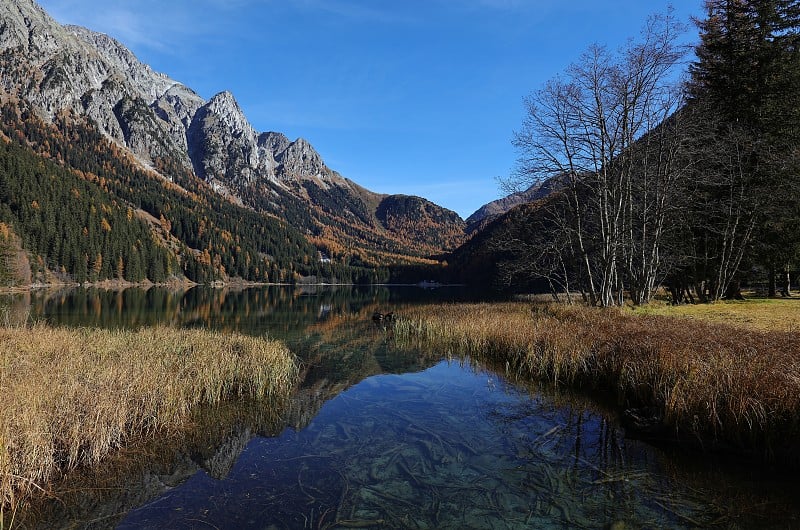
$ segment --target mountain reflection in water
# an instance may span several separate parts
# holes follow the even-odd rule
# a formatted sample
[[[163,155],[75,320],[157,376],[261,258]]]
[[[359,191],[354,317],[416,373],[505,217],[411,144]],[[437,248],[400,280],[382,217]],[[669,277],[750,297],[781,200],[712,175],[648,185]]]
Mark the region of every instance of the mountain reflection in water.
[[[235,330],[284,339],[303,361],[303,381],[286,403],[233,402],[195,413],[193,430],[127,448],[101,469],[77,472],[62,484],[57,501],[41,503],[17,518],[21,527],[144,528],[689,528],[710,526],[784,528],[798,524],[797,488],[711,464],[707,458],[698,463],[624,437],[612,414],[588,398],[544,385],[508,381],[502,372],[466,359],[450,359],[394,343],[391,331],[374,325],[370,315],[437,296],[426,292],[346,288],[315,292],[267,288],[260,289],[167,291],[158,289],[115,292],[80,290],[12,299],[6,305],[57,325],[141,326],[161,323]]]
[[[716,516],[699,496],[669,479],[637,444],[623,444],[621,434],[597,413],[556,405],[553,400],[510,385],[498,376],[460,363],[444,361],[417,374],[372,376],[326,403],[308,426],[298,431],[290,429],[277,437],[253,439],[223,481],[201,472],[153,502],[130,513],[119,528],[193,528],[199,521],[218,528],[324,528],[328,527],[457,528],[497,528],[596,527],[623,521],[632,528],[695,526],[687,521],[705,522]]]

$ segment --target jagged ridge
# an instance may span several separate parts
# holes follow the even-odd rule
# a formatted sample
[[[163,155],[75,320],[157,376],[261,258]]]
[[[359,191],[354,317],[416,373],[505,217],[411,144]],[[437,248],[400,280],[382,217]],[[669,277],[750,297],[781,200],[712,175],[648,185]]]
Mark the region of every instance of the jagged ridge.
[[[436,230],[408,230],[408,226],[423,219],[383,223],[376,217],[376,209],[385,196],[367,191],[327,167],[318,152],[303,138],[291,141],[279,132],[257,133],[230,92],[221,92],[207,101],[187,87],[142,63],[123,45],[111,37],[76,26],[60,26],[32,0],[19,0],[0,5],[0,90],[31,103],[43,118],[51,121],[60,113],[70,109],[93,120],[102,133],[131,152],[144,166],[161,170],[175,165],[192,170],[219,193],[242,205],[290,219],[317,242],[360,249],[377,262],[395,259],[389,256],[434,254],[452,248],[463,240],[464,224],[458,216],[446,215],[431,203],[425,206],[425,224],[446,223],[438,232],[448,234],[448,238],[426,236],[437,234]]]

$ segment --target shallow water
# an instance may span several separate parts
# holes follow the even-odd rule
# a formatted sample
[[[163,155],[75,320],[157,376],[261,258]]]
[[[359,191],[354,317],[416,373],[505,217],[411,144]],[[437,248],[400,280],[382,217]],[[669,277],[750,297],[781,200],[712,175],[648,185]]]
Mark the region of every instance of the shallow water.
[[[288,430],[275,438],[253,438],[225,479],[217,480],[202,472],[145,506],[130,512],[117,528],[318,528],[335,527],[384,528],[596,528],[617,523],[632,528],[681,528],[707,523],[716,516],[698,495],[663,474],[639,446],[623,443],[622,433],[597,414],[564,406],[506,382],[498,375],[455,362],[444,361],[420,373],[372,376],[326,403],[309,425],[300,431]]]
[[[390,330],[374,325],[370,315],[415,303],[465,298],[464,292],[346,288],[311,290],[265,288],[228,291],[199,289],[182,292],[159,290],[114,292],[78,290],[15,296],[0,303],[12,309],[8,318],[32,318],[58,325],[121,327],[162,324],[232,330],[284,339],[303,361],[303,381],[288,403],[233,403],[197,413],[193,431],[173,439],[135,445],[102,469],[80,472],[59,486],[57,499],[16,515],[20,528],[516,528],[800,528],[800,492],[792,477],[702,455],[698,459],[626,438],[612,408],[570,390],[508,379],[505,373],[465,359],[449,359],[395,343]]]

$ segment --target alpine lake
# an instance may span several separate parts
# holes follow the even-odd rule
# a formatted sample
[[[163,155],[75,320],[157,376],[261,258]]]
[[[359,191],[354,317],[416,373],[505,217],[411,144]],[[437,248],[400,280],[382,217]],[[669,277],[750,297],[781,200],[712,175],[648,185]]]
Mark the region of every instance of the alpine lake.
[[[291,398],[277,402],[232,401],[193,413],[191,431],[131,444],[99,468],[74,471],[57,487],[55,499],[44,501],[17,515],[20,528],[320,529],[331,528],[492,529],[539,528],[800,528],[800,491],[795,474],[676,446],[658,446],[628,437],[619,422],[619,410],[605,399],[541,382],[519,380],[500,366],[490,366],[453,352],[432,352],[395,340],[391,328],[372,321],[373,312],[397,311],[412,304],[468,301],[478,296],[460,288],[322,286],[299,288],[284,287],[96,290],[35,291],[0,297],[0,307],[9,319],[43,321],[55,326],[134,327],[160,325],[230,330],[283,340],[302,361],[302,378]]]

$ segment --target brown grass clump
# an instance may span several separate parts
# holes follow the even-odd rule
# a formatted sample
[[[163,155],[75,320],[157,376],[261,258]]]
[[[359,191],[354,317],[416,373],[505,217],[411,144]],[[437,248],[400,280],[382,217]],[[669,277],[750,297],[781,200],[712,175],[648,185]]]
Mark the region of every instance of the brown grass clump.
[[[726,443],[738,449],[779,451],[800,433],[800,339],[796,334],[780,331],[766,332],[700,321],[649,315],[635,315],[619,310],[550,305],[508,304],[433,306],[407,311],[396,325],[396,335],[402,339],[420,338],[425,345],[453,354],[500,360],[508,369],[521,375],[609,391],[618,394],[622,407],[651,407],[662,420],[662,425],[684,435],[689,434]]]
[[[43,326],[0,328],[0,507],[14,507],[31,492],[40,491],[66,471],[79,466],[95,464],[111,451],[132,437],[178,431],[193,408],[203,403],[216,403],[227,397],[240,396],[265,397],[288,393],[296,381],[298,369],[293,356],[283,345],[277,342],[235,334],[161,327],[129,331],[51,328]]]

